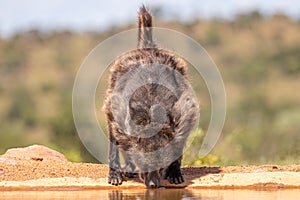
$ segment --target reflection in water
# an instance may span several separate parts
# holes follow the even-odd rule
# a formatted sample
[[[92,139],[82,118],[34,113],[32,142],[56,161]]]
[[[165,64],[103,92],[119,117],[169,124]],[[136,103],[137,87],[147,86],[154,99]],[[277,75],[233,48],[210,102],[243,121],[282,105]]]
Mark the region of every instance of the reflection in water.
[[[114,190],[112,191],[108,194],[109,200],[125,200],[129,199],[144,200],[175,200],[188,199],[192,199],[190,198],[194,196],[190,190],[180,189],[148,189],[150,190],[146,190],[133,192],[130,190],[126,191],[118,190]]]
[[[0,199],[23,199],[27,200],[36,199],[73,199],[77,200],[82,199],[109,200],[191,200],[200,199],[221,200],[219,199],[225,200],[244,199],[242,200],[259,199],[267,200],[280,199],[289,200],[296,199],[300,199],[300,189],[279,190],[271,191],[242,190],[222,190],[200,189],[148,189],[150,190],[143,189],[139,190],[129,189],[127,190],[92,190],[70,191],[71,190],[63,191],[0,191]]]

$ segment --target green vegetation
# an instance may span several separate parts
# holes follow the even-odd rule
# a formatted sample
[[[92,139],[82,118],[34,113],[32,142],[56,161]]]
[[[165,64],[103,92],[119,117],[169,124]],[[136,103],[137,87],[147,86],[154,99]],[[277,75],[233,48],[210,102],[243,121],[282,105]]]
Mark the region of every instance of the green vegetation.
[[[172,28],[187,34],[196,39],[209,53],[219,68],[224,80],[227,93],[227,118],[223,132],[213,151],[206,158],[201,158],[198,153],[210,119],[210,101],[206,86],[191,73],[193,85],[200,100],[202,110],[199,129],[194,132],[191,138],[195,138],[185,153],[183,164],[188,165],[200,165],[207,164],[211,165],[270,164],[300,164],[300,95],[298,91],[300,86],[300,23],[289,19],[281,14],[268,18],[263,18],[257,11],[249,14],[238,15],[233,21],[223,21],[219,20],[207,21],[198,20],[190,24],[180,24],[176,22],[156,22],[157,26]],[[55,33],[42,33],[35,31],[17,35],[8,39],[0,39],[0,155],[8,148],[38,143],[46,145],[62,152],[71,160],[95,162],[82,145],[77,135],[73,120],[71,106],[71,97],[74,78],[81,63],[92,48],[112,34],[122,30],[117,28],[105,33],[93,33],[75,34],[67,32]],[[101,125],[104,125],[100,104],[97,113]],[[101,102],[104,88],[100,85],[101,90],[97,102]]]

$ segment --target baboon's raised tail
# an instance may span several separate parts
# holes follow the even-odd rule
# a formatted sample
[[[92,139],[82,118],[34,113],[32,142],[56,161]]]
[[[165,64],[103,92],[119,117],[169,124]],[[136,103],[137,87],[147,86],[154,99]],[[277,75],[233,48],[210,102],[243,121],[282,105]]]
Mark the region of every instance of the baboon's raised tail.
[[[146,9],[144,5],[140,8],[138,18],[139,31],[138,34],[138,48],[141,49],[149,48],[153,48],[156,46],[153,40],[152,31],[152,17],[148,10]]]

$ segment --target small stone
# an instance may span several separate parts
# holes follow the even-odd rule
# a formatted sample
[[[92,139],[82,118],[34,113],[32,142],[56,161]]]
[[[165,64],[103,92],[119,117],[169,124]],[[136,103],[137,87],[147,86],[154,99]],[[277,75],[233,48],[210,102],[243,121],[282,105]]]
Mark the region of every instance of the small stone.
[[[32,157],[31,160],[38,161],[43,161],[43,158],[39,157]]]

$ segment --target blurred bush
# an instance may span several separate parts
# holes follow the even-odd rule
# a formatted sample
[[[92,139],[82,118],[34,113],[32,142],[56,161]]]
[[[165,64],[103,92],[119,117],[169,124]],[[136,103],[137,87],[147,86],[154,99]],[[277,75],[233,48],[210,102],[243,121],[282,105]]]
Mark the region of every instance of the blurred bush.
[[[184,165],[194,166],[209,165],[214,165],[218,163],[219,161],[219,159],[217,155],[209,154],[207,156],[203,157],[199,152],[201,148],[202,143],[204,138],[205,133],[200,129],[196,129],[195,131],[191,133],[190,137],[188,139],[187,144],[187,148],[185,149],[183,158],[182,163]]]

